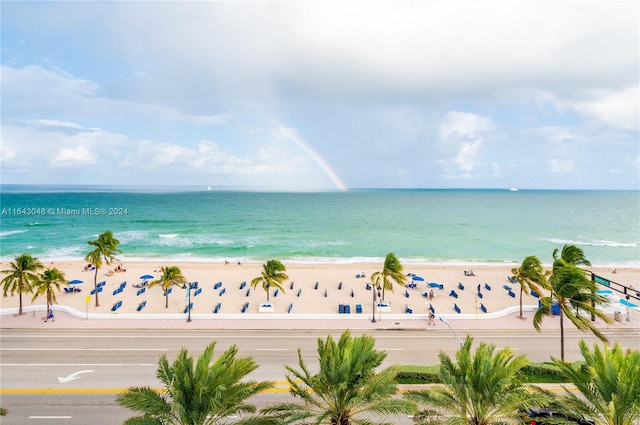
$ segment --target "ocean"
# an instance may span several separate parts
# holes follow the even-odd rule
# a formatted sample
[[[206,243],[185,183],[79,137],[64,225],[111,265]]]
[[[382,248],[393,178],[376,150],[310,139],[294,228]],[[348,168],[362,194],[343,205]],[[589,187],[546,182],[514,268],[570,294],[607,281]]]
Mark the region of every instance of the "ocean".
[[[553,250],[571,243],[583,249],[593,266],[640,267],[640,197],[637,191],[467,190],[354,190],[343,192],[296,193],[218,191],[199,188],[141,188],[3,185],[0,189],[0,257],[4,262],[26,251],[42,260],[82,260],[89,248],[87,242],[106,230],[111,230],[120,243],[122,261],[262,261],[273,258],[286,262],[307,263],[329,263],[380,262],[388,252],[393,252],[406,264],[443,264],[518,263],[528,255],[537,255],[544,264],[551,264]]]

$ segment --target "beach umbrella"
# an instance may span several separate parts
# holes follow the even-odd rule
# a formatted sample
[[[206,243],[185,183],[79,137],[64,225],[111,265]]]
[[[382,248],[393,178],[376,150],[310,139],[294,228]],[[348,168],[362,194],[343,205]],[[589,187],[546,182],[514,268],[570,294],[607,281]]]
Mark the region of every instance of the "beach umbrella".
[[[153,279],[154,277],[154,276],[147,274],[140,276],[140,279]]]
[[[412,275],[412,280],[417,281],[424,281],[424,278],[420,276],[414,275],[413,277]]]
[[[82,284],[83,282],[83,281],[78,279],[74,279],[74,280],[69,281],[69,284]]]

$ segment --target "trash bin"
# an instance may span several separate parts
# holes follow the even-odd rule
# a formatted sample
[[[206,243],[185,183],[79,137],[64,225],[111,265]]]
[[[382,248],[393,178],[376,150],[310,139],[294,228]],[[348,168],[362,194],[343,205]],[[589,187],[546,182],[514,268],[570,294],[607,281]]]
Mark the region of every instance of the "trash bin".
[[[615,313],[614,311],[614,320],[620,322],[622,321],[622,316],[620,311],[616,311]]]

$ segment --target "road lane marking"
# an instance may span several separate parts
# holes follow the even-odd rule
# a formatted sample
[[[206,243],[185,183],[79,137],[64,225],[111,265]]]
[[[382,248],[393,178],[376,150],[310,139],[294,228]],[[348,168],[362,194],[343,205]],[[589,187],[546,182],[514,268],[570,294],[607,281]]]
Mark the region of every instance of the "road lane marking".
[[[70,419],[73,417],[71,416],[29,416],[28,419]]]
[[[0,351],[101,351],[99,352],[108,351],[169,351],[169,349],[163,348],[2,348]]]
[[[39,367],[62,366],[156,366],[156,364],[152,363],[129,364],[121,363],[27,363],[0,363],[0,367],[11,367],[32,366]]]

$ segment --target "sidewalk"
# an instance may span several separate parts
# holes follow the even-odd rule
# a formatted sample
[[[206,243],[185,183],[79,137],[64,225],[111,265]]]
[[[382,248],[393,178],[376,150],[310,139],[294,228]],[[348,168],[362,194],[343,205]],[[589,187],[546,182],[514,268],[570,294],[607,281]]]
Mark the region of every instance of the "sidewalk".
[[[372,322],[370,315],[342,314],[326,314],[322,315],[304,314],[250,314],[204,315],[192,314],[190,323],[186,321],[188,315],[178,314],[154,315],[89,315],[88,319],[80,312],[60,306],[54,307],[55,319],[44,322],[45,310],[37,307],[25,309],[23,316],[18,316],[10,309],[2,310],[0,317],[0,328],[5,329],[45,328],[66,329],[208,329],[231,330],[292,329],[412,330],[450,329],[461,330],[502,329],[508,330],[533,329],[533,319],[535,307],[529,306],[524,310],[524,319],[518,318],[519,310],[510,309],[490,315],[459,315],[451,314],[438,316],[435,326],[428,324],[427,314],[401,315],[382,314],[382,318],[376,317],[376,322]],[[625,311],[620,317],[621,321],[615,321],[608,325],[598,318],[594,323],[599,329],[632,330],[640,331],[640,311],[631,309],[628,322]],[[547,316],[540,327],[544,330],[559,329],[559,316]],[[574,329],[569,320],[565,320],[565,329]]]

